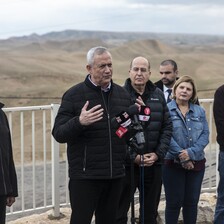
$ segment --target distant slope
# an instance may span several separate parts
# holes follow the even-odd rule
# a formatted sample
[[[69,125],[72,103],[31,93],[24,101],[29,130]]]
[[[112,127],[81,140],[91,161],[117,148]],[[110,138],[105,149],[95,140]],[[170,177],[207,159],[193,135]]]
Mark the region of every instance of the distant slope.
[[[159,65],[161,61],[168,58],[171,58],[178,62],[180,76],[186,74],[194,77],[201,94],[206,97],[213,96],[214,91],[220,84],[224,82],[223,66],[224,52],[224,42],[222,37],[201,36],[195,36],[193,45],[193,36],[185,36],[181,40],[181,35],[177,36],[166,34],[159,35],[146,33],[122,33],[83,31],[65,31],[63,32],[53,32],[42,36],[34,35],[23,37],[17,37],[0,41],[0,52],[1,56],[0,65],[0,100],[5,102],[7,106],[31,105],[46,104],[51,103],[55,96],[55,101],[60,102],[60,98],[64,91],[73,85],[83,80],[86,75],[86,54],[89,49],[94,46],[101,45],[108,47],[112,53],[114,72],[113,78],[115,82],[123,84],[128,75],[129,66],[132,59],[137,56],[141,55],[148,58],[151,64],[151,79],[155,81],[161,78],[158,72]],[[22,97],[18,99],[8,98],[13,96]],[[211,41],[218,41],[216,44]],[[162,37],[167,41],[162,41]],[[209,41],[205,45],[205,40]]]
[[[66,41],[73,40],[94,39],[99,39],[112,45],[117,44],[122,44],[129,41],[149,39],[153,39],[161,41],[170,45],[206,45],[219,44],[224,45],[224,36],[205,35],[185,34],[179,34],[161,33],[139,32],[112,32],[96,31],[74,30],[63,30],[65,31],[51,32],[42,35],[34,34],[26,36],[17,37],[13,37],[3,40],[0,39],[0,49],[8,49],[13,46],[13,47],[17,46],[26,45],[30,43],[37,42],[42,43],[48,41]]]

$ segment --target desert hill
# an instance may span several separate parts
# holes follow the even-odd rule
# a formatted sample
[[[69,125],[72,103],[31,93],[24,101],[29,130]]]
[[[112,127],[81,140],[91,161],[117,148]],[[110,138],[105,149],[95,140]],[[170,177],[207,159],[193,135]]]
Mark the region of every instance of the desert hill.
[[[74,84],[83,80],[86,75],[86,53],[92,46],[102,45],[109,48],[113,57],[114,76],[114,81],[123,84],[128,75],[129,65],[133,57],[141,55],[146,57],[151,61],[152,81],[156,81],[160,78],[158,68],[161,61],[168,58],[172,58],[178,63],[180,75],[192,75],[195,79],[202,98],[212,98],[214,91],[224,80],[222,71],[224,55],[224,37],[220,36],[185,35],[142,33],[123,33],[109,32],[77,31],[68,30],[60,32],[53,32],[43,35],[33,34],[29,36],[19,37],[13,37],[6,40],[0,40],[0,52],[1,56],[0,65],[0,100],[4,102],[7,106],[18,106],[48,104],[54,102],[60,102],[60,98],[64,91]]]

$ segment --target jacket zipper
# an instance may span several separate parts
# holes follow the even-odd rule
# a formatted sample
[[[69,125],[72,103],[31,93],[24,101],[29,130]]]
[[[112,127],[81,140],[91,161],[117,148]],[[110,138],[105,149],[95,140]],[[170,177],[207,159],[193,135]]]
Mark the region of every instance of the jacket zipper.
[[[86,154],[87,148],[86,150],[87,146],[85,146],[84,154],[83,165],[83,170],[85,173],[86,169]]]
[[[108,110],[109,106],[109,100],[111,93],[111,92],[109,93],[108,100],[108,104],[106,104],[103,93],[102,94],[102,90],[101,89],[101,93],[105,109],[106,109],[107,117],[108,126],[109,136],[109,142],[110,158],[110,175],[111,179],[113,175],[112,166],[112,145],[111,141],[112,143],[111,136],[110,121],[110,115]]]

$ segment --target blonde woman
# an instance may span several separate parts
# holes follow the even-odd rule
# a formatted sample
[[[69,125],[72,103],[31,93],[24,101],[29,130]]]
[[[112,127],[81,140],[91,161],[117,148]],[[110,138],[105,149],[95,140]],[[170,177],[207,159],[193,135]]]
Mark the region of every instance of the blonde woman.
[[[205,164],[204,149],[209,141],[209,130],[204,109],[195,103],[197,98],[196,87],[193,79],[189,76],[181,76],[176,82],[173,88],[173,98],[171,102],[167,104],[169,109],[173,126],[172,136],[170,146],[165,158],[165,162],[163,168],[163,181],[165,190],[166,200],[165,219],[167,224],[177,224],[181,207],[185,224],[195,224],[197,219],[197,207],[200,195],[202,181],[204,176],[205,168]]]

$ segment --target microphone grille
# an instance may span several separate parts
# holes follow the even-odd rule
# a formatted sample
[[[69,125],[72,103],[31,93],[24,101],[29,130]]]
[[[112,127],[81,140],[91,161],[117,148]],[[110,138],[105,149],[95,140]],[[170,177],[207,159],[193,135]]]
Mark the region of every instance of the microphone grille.
[[[128,109],[128,113],[130,116],[134,115],[139,114],[139,110],[138,106],[134,104],[135,105],[131,105]]]

